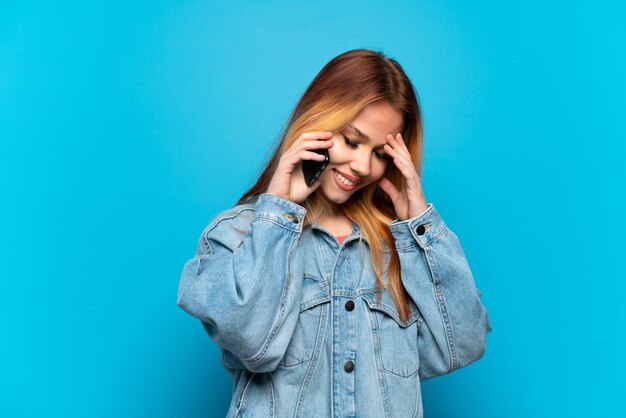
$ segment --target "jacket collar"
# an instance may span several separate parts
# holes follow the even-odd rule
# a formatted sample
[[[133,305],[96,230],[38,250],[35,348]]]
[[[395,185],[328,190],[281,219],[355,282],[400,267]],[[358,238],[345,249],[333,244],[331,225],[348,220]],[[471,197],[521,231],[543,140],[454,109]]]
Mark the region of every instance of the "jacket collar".
[[[350,234],[345,238],[344,242],[354,239],[359,239],[361,236],[363,240],[367,242],[365,235],[361,235],[361,229],[357,224],[353,222],[352,225],[352,230]],[[322,226],[316,221],[312,221],[310,225],[311,229],[316,229],[322,231],[326,234],[335,238],[335,236]]]

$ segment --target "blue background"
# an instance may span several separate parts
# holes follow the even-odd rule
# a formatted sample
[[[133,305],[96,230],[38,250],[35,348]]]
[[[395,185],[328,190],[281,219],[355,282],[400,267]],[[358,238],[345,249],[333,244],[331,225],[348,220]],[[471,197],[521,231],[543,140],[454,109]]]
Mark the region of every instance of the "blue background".
[[[624,416],[623,390],[624,362],[624,181],[626,62],[624,50],[626,11],[623,2],[519,1],[359,1],[300,2],[181,1],[3,2],[0,8],[0,275],[0,417],[190,417],[225,416],[230,399],[231,381],[219,363],[219,351],[198,322],[176,306],[176,292],[183,263],[193,256],[199,233],[218,212],[231,206],[256,179],[299,96],[326,62],[349,49],[363,47],[381,50],[401,63],[419,92],[425,123],[425,156],[422,180],[426,196],[461,240],[493,325],[484,359],[449,375],[423,383],[426,417],[557,417]]]

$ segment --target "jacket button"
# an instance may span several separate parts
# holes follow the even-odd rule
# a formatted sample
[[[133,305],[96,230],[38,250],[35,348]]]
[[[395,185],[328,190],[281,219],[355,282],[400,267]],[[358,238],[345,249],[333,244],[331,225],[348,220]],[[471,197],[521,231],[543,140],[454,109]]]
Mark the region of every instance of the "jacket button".
[[[299,223],[299,219],[296,215],[288,213],[283,213],[283,216],[289,219],[293,222],[297,224]]]
[[[354,302],[351,300],[350,300],[345,303],[345,309],[348,311],[352,311],[354,308]]]
[[[416,228],[416,231],[418,235],[422,235],[424,234],[426,229],[424,225],[422,224]]]
[[[349,373],[353,371],[355,366],[353,362],[351,361],[347,361],[344,365],[344,370]]]

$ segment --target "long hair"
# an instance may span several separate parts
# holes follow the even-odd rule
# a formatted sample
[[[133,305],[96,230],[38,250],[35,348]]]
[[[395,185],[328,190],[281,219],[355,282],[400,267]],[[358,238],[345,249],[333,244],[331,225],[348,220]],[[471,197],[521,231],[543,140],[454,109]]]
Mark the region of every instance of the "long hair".
[[[421,173],[422,145],[422,127],[421,112],[413,86],[398,62],[380,52],[366,49],[355,49],[339,55],[326,64],[309,85],[291,114],[279,144],[257,182],[239,200],[237,204],[245,203],[266,192],[281,157],[302,133],[313,131],[339,131],[344,129],[366,105],[383,99],[402,114],[404,119],[402,135],[417,173]],[[388,195],[375,182],[356,191],[343,205],[334,205],[322,196],[320,188],[316,189],[302,204],[306,211],[303,227],[324,215],[339,210],[360,227],[370,248],[372,266],[376,275],[378,289],[387,288],[394,301],[402,320],[406,321],[409,316],[408,296],[401,280],[400,262],[388,224],[396,218],[395,209]],[[387,165],[384,176],[388,178],[398,190],[402,189],[403,176],[391,161]],[[390,250],[388,269],[384,265],[384,243]],[[384,282],[382,274],[387,271],[389,283]]]

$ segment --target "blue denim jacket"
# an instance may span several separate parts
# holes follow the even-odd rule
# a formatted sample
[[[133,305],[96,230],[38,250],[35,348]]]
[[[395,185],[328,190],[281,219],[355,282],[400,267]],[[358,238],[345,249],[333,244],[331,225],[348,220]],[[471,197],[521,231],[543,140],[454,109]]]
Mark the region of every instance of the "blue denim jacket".
[[[410,298],[411,313],[407,322],[402,322],[392,298],[386,290],[378,291],[367,242],[355,223],[350,234],[341,245],[332,234],[315,222],[303,228],[305,208],[277,195],[264,193],[255,202],[238,205],[219,214],[202,232],[194,258],[185,263],[179,285],[177,303],[184,310],[201,321],[207,333],[221,348],[221,361],[234,380],[229,417],[423,417],[420,380],[452,372],[479,359],[485,351],[487,334],[492,328],[458,238],[444,223],[432,203],[423,214],[404,221],[395,220],[390,225],[400,259],[402,280]]]

